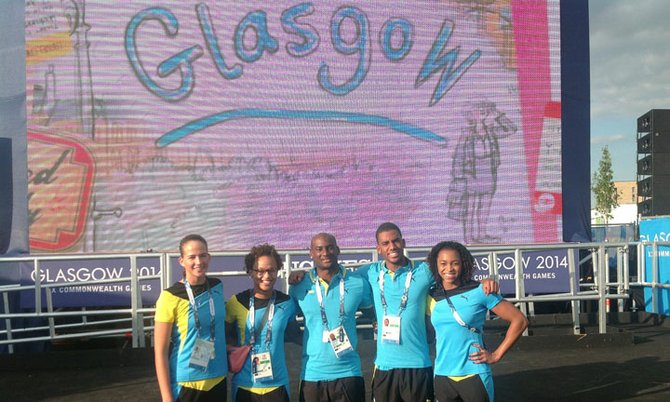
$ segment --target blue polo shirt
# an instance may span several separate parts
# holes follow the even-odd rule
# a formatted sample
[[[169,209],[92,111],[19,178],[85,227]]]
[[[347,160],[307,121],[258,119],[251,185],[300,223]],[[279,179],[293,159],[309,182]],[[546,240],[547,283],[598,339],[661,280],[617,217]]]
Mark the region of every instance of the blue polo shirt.
[[[308,381],[323,381],[339,379],[345,377],[362,376],[360,358],[357,350],[357,337],[355,313],[360,308],[368,308],[372,307],[370,288],[366,280],[356,273],[348,271],[340,266],[340,272],[334,276],[329,284],[319,278],[316,272],[316,267],[304,276],[301,282],[291,286],[289,294],[302,310],[304,317],[304,329],[301,379]],[[331,344],[322,340],[323,326],[320,308],[316,292],[316,286],[321,286],[324,307],[329,329],[334,329],[338,327],[340,320],[340,283],[344,280],[344,306],[343,325],[354,350],[337,358],[332,348]]]
[[[369,281],[372,290],[376,314],[377,322],[382,323],[384,312],[379,283],[379,274],[381,270],[384,274],[384,294],[387,305],[387,314],[397,317],[408,274],[411,270],[412,274],[406,307],[400,316],[400,344],[395,344],[382,342],[382,326],[378,324],[377,343],[377,352],[375,360],[376,367],[381,370],[389,370],[399,368],[423,368],[432,366],[427,340],[425,320],[426,314],[426,302],[430,287],[435,283],[427,263],[410,263],[394,272],[387,269],[384,260],[360,267],[358,272]]]
[[[460,318],[471,327],[479,329],[479,333],[472,332],[457,322],[441,289],[436,289],[431,295],[429,309],[431,316],[431,321],[436,331],[436,348],[437,352],[434,371],[435,375],[450,376],[462,376],[472,374],[491,373],[490,365],[486,364],[476,364],[469,360],[468,355],[479,350],[471,344],[485,345],[483,338],[483,329],[486,318],[486,311],[494,308],[502,300],[502,296],[495,294],[485,295],[481,283],[447,292]]]
[[[228,371],[226,355],[225,314],[225,308],[223,284],[218,278],[207,278],[209,293],[206,285],[193,285],[195,305],[197,309],[201,327],[199,331],[196,325],[194,311],[188,297],[184,283],[178,282],[161,292],[156,304],[155,321],[173,324],[171,338],[172,346],[169,357],[170,377],[173,395],[177,395],[182,386],[206,390],[210,389],[224,379]],[[214,345],[216,358],[209,361],[207,368],[203,369],[191,367],[189,363],[197,338],[211,340],[211,325],[214,321],[215,339]],[[214,303],[214,320],[211,316],[209,304],[210,295]]]
[[[254,328],[259,334],[255,342],[254,353],[270,352],[273,374],[273,378],[254,382],[251,369],[251,359],[247,358],[243,368],[232,378],[232,395],[235,396],[239,387],[252,390],[255,394],[257,389],[263,390],[276,388],[283,385],[288,393],[290,389],[288,372],[285,359],[284,340],[285,331],[290,322],[295,321],[295,303],[284,293],[277,291],[272,326],[271,342],[268,349],[266,342],[268,327],[267,316],[264,324],[264,317],[268,308],[269,300],[261,300],[255,299],[255,307]],[[240,345],[248,342],[250,337],[251,325],[249,318],[249,301],[253,291],[246,290],[230,298],[226,306],[226,322],[235,324]],[[256,329],[263,323],[263,330]]]

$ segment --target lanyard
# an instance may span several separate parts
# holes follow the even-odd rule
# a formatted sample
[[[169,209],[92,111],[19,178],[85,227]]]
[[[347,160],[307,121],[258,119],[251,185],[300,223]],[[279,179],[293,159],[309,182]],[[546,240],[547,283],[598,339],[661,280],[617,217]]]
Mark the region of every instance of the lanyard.
[[[255,344],[256,338],[262,331],[263,322],[262,322],[257,335],[255,328],[255,311],[254,302],[255,304],[253,289],[251,292],[250,290],[249,307],[250,332],[249,339],[250,339],[249,343],[253,349]],[[265,343],[268,350],[271,342],[272,332],[272,322],[274,314],[275,304],[275,292],[273,291],[271,298],[267,307],[267,327]]]
[[[446,289],[442,288],[443,294],[449,305],[452,312],[452,314],[455,320],[462,326],[470,331],[474,333],[478,333],[480,332],[477,328],[469,326],[467,323],[466,324],[456,310],[455,306],[447,295],[445,290]]]
[[[312,280],[315,285],[317,297],[320,309],[323,327],[324,331],[328,331],[328,323],[325,309],[323,299],[320,283],[320,280],[317,274],[316,279],[312,276]],[[342,327],[343,323],[344,313],[344,296],[345,292],[344,283],[344,273],[341,268],[340,272],[341,276],[339,286],[339,291],[340,295],[339,299],[340,305],[339,312],[339,316],[340,338],[343,339]]]
[[[398,312],[399,317],[406,307],[408,299],[408,294],[414,267],[413,262],[409,259],[409,267],[401,300],[400,306]],[[385,274],[383,266],[381,267],[378,281],[380,289],[381,302],[384,310],[384,315],[387,315],[387,310],[388,306],[385,298],[384,289],[384,278]]]
[[[192,288],[190,284],[186,278],[184,278],[184,282],[189,301],[192,307],[193,311],[196,328],[198,335],[200,336],[201,325],[200,321],[198,308],[195,299]],[[209,297],[210,323],[210,339],[213,343],[215,340],[215,307],[214,302],[208,280],[205,280],[206,287]]]

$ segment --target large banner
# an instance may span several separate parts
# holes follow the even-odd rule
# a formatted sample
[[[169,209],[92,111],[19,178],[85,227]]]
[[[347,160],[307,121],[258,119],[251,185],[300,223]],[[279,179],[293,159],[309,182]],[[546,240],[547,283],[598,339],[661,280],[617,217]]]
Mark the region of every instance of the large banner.
[[[170,1],[45,0],[26,2],[26,26],[30,243],[32,251],[66,252],[174,250],[184,233],[199,232],[209,240],[211,250],[247,249],[254,244],[267,241],[285,249],[306,248],[314,232],[333,231],[342,247],[371,247],[377,225],[387,219],[398,223],[413,246],[427,246],[448,238],[471,244],[555,242],[562,241],[560,32],[559,1],[368,1],[364,2],[224,1]]]
[[[131,301],[131,269],[129,257],[45,260],[40,262],[40,269],[36,272],[32,262],[20,262],[21,284],[29,286],[34,285],[39,276],[40,285],[47,287],[42,292],[42,302],[45,307],[47,291],[55,308],[75,307],[128,306]],[[566,249],[526,251],[520,260],[525,292],[522,296],[530,294],[557,293],[570,292],[570,279],[568,265],[568,253],[578,251]],[[515,296],[516,262],[513,252],[500,252],[493,261],[488,254],[475,256],[475,269],[472,278],[479,281],[492,276],[500,285],[501,293],[507,296]],[[252,282],[245,273],[244,256],[228,256],[214,255],[209,270],[211,277],[221,273],[229,274],[223,277],[225,299],[252,286]],[[162,269],[159,256],[138,256],[136,267],[138,278],[161,275]],[[158,279],[139,279],[139,289],[144,307],[154,305],[162,288]],[[374,252],[365,253],[359,251],[343,250],[339,260],[341,264],[357,267],[372,261]],[[306,254],[291,254],[290,263],[285,262],[291,271],[312,269],[314,264],[311,258]],[[172,284],[182,278],[184,272],[175,255],[170,257],[171,275],[167,283]],[[35,295],[33,291],[20,292],[22,308],[35,309]],[[418,263],[425,259],[427,252],[411,251],[408,255]],[[284,278],[280,278],[274,286],[286,292]],[[230,276],[231,272],[239,275]]]
[[[47,307],[47,292],[54,308],[71,307],[122,307],[131,305],[131,273],[130,258],[120,256],[115,258],[65,259],[41,261],[39,271],[35,271],[33,262],[20,262],[20,284],[28,286],[34,285],[38,278],[42,287],[42,306]],[[209,266],[209,275],[214,277],[222,273],[229,274],[237,272],[237,276],[227,275],[221,278],[224,283],[224,295],[226,300],[239,292],[253,287],[252,281],[245,273],[244,256],[228,256],[214,255]],[[162,275],[162,268],[159,256],[141,256],[137,258],[136,271],[139,282],[138,290],[141,294],[142,305],[146,307],[154,305],[162,289],[159,278],[146,279],[141,277]],[[363,264],[371,261],[372,253],[362,253],[343,250],[339,260],[341,264]],[[312,269],[315,265],[307,254],[291,255],[290,270]],[[171,275],[167,282],[171,285],[183,278],[183,268],[179,265],[178,256],[170,256]],[[35,309],[35,292],[31,290],[20,292],[20,301],[22,309]],[[286,292],[285,279],[281,278],[274,287]]]
[[[121,257],[117,258],[102,258],[79,260],[75,259],[67,260],[50,260],[41,262],[39,271],[36,271],[32,262],[20,262],[21,285],[34,285],[37,278],[44,287],[42,293],[42,306],[47,306],[46,297],[47,291],[51,298],[54,308],[69,307],[131,306],[131,267],[129,258]],[[137,288],[141,295],[143,305],[148,306],[154,305],[162,288],[159,279],[141,279]],[[160,257],[139,257],[137,261],[137,277],[161,275]],[[32,290],[20,292],[21,302],[21,308],[28,309],[35,309],[35,292]]]
[[[546,249],[544,250],[526,251],[521,255],[519,272],[522,273],[522,278],[524,285],[524,293],[520,297],[535,294],[564,293],[570,291],[569,254],[572,253],[576,262],[579,252],[575,249]],[[500,292],[504,295],[514,297],[516,292],[516,281],[517,263],[513,252],[497,252],[494,260],[489,253],[474,252],[475,268],[472,279],[479,281],[488,278],[492,278],[500,284]],[[425,257],[425,253],[411,252],[410,257],[421,260]]]

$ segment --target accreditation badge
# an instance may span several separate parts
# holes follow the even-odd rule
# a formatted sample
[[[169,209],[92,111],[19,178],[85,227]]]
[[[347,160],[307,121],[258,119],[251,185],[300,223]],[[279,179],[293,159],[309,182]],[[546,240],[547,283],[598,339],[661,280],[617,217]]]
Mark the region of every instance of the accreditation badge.
[[[341,326],[334,329],[328,333],[328,338],[332,348],[337,358],[339,358],[353,351],[353,348],[348,337],[344,328]]]
[[[189,366],[202,369],[206,369],[210,360],[214,358],[215,354],[214,349],[214,343],[211,341],[197,338],[195,342],[191,356],[189,360]]]
[[[253,353],[251,359],[251,370],[254,382],[255,381],[271,380],[273,377],[272,365],[271,360],[271,356],[269,352],[257,353],[259,354]]]
[[[400,342],[400,316],[391,316],[383,315],[382,336],[382,343],[399,344]]]

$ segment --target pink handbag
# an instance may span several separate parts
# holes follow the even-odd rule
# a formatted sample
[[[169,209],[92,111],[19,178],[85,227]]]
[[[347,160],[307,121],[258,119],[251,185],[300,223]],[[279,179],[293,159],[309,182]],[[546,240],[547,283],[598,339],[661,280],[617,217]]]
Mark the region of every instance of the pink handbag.
[[[251,348],[251,346],[247,344],[240,346],[227,346],[227,351],[229,372],[233,373],[237,373],[243,368],[246,361]]]

